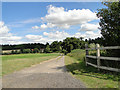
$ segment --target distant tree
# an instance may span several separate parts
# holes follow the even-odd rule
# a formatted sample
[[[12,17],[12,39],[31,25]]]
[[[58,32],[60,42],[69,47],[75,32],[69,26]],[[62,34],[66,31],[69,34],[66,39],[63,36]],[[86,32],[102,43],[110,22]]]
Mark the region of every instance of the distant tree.
[[[15,54],[18,54],[18,52],[19,51],[15,50]]]
[[[84,38],[82,37],[80,37],[81,42]]]
[[[88,46],[91,48],[95,48],[96,47],[95,43],[92,43]]]
[[[45,49],[46,54],[47,53],[50,53],[50,46],[48,44]]]
[[[20,45],[20,53],[23,53],[24,47],[25,49],[24,45]]]
[[[58,43],[61,47],[63,42],[61,41],[60,41]]]
[[[50,46],[52,51],[54,52],[59,51],[58,49],[59,45],[60,45],[58,41],[53,41],[55,42],[52,42]]]
[[[34,48],[33,53],[39,53],[39,49],[38,48]]]
[[[47,41],[46,46],[50,44],[48,43]]]
[[[69,53],[71,49],[69,48],[73,46],[73,50],[74,49],[79,49],[80,47],[80,42],[81,42],[79,38],[71,37],[70,39],[69,37],[63,40],[63,49],[67,50]],[[72,46],[70,45],[71,43],[72,45]]]
[[[67,49],[68,53],[69,51],[70,53],[73,48],[73,45],[71,44],[69,44]]]
[[[30,53],[30,49],[23,49],[23,53]]]
[[[67,50],[63,49],[62,52],[63,53],[66,55],[68,53]]]
[[[36,48],[40,50],[41,49],[40,45],[36,45]]]
[[[80,42],[80,49],[85,49],[85,44],[89,42],[81,41]]]
[[[87,38],[86,40],[85,38],[85,42],[88,42]]]
[[[33,49],[30,49],[30,53],[33,53]]]
[[[61,52],[62,51],[62,47],[59,45],[57,45],[57,51]]]
[[[13,55],[15,53],[13,49],[11,52]]]

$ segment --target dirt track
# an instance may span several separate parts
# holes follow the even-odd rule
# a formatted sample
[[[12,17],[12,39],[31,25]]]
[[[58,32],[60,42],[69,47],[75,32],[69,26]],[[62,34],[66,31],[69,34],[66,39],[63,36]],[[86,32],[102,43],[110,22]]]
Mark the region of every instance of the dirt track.
[[[64,55],[63,57],[58,60],[59,59],[55,59],[47,61],[37,65],[31,66],[33,67],[26,68],[23,70],[15,72],[11,74],[7,75],[3,77],[2,82],[3,88],[85,88],[85,87],[82,82],[79,81],[81,80],[78,80],[72,77],[66,70],[66,68],[64,62]]]

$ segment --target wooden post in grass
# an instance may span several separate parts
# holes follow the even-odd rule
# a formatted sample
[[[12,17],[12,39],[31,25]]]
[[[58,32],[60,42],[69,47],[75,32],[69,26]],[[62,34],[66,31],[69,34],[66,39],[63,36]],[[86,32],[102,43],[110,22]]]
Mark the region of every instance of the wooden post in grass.
[[[98,70],[101,70],[99,69],[100,65],[100,48],[99,50],[100,45],[98,44],[96,44],[97,54],[96,52],[97,56],[97,62]]]
[[[88,44],[85,44],[86,56],[85,54],[85,63],[87,67],[87,61],[88,57],[87,59],[86,55],[88,55]]]

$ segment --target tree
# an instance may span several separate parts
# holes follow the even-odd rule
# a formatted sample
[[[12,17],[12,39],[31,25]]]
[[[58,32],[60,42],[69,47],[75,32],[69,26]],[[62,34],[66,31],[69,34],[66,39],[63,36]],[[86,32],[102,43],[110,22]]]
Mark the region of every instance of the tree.
[[[47,41],[46,46],[50,44],[48,43]]]
[[[25,47],[23,46],[25,45],[20,45],[20,53],[21,53],[25,52],[23,51]]]
[[[63,48],[62,53],[64,53],[66,56],[67,52],[65,49],[64,49]]]
[[[16,52],[13,50],[10,52],[13,54]]]
[[[100,30],[101,28],[101,33],[103,38],[104,46],[120,46],[120,24],[119,26],[120,22],[120,1],[118,2],[106,2],[102,3],[108,8],[99,9],[97,15],[100,19],[100,23],[99,23],[101,27]],[[120,56],[119,54],[119,50],[107,50],[107,55],[114,56]]]
[[[15,54],[18,54],[18,52],[19,51],[15,50]]]
[[[88,42],[87,38],[86,40],[85,38],[85,42]]]
[[[45,49],[46,54],[47,53],[50,53],[50,48],[48,44]]]
[[[120,22],[120,2],[103,2],[103,4],[108,8],[99,9],[97,15],[99,19],[100,17],[100,23],[99,23],[101,27],[102,28],[100,28],[104,43],[104,46],[114,46],[112,45],[118,46],[116,45],[120,46],[120,24],[119,26]]]
[[[80,48],[80,39],[78,38],[73,37],[69,38],[69,37],[63,40],[63,48],[68,51],[69,51],[69,45],[72,44],[73,45],[73,49],[77,49]]]
[[[80,37],[81,42],[84,38],[82,37]]]
[[[39,49],[38,48],[34,48],[33,52],[35,53],[39,53]]]
[[[53,52],[60,51],[58,50],[59,42],[58,41],[55,41],[51,43],[51,49]]]
[[[30,53],[30,49],[23,49],[23,53]]]
[[[73,50],[73,45],[71,44],[69,45],[68,46],[68,50],[66,51],[71,52],[72,48]]]
[[[60,53],[62,51],[62,47],[59,45],[57,45],[57,49]]]
[[[41,46],[40,48],[40,45],[36,45],[36,48],[40,50]]]
[[[92,43],[88,46],[91,48],[95,48],[96,47],[95,43]]]

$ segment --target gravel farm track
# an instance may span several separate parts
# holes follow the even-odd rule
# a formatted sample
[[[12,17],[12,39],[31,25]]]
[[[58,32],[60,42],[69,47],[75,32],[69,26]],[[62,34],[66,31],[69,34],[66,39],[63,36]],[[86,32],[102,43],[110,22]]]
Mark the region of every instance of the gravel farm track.
[[[68,73],[64,63],[64,57],[63,55],[60,59],[60,55],[59,57],[46,61],[43,62],[39,64],[35,65],[32,66],[19,71],[17,71],[11,74],[3,76],[2,81],[2,87],[5,88],[86,88],[84,84],[79,80],[74,78],[70,73]]]

